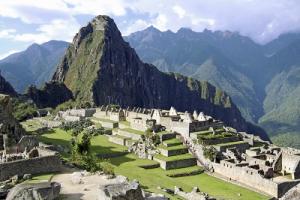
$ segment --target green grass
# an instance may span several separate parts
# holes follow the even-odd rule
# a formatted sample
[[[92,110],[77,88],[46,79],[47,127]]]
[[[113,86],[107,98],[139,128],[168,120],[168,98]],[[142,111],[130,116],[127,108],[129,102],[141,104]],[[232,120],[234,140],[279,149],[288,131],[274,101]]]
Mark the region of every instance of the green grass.
[[[92,117],[90,118],[98,121],[101,123],[101,121],[104,122],[112,123],[116,123],[118,122],[108,119],[100,118]]]
[[[127,147],[126,147],[112,143],[108,141],[108,137],[104,135],[98,135],[100,136],[93,137],[91,141],[91,151],[96,154],[107,154],[111,153],[112,154],[118,152],[123,152],[127,150]],[[54,131],[39,136],[39,140],[47,144],[54,144],[59,145],[66,146],[70,147],[70,142],[72,138],[71,133],[64,131],[60,129],[54,129]],[[65,158],[66,158],[70,155],[64,153],[64,154],[61,155]]]
[[[242,141],[235,141],[237,142],[233,142],[218,144],[215,145],[218,146],[222,146],[220,147],[225,146],[229,146],[239,144],[244,144],[248,142]]]
[[[130,122],[126,121],[120,121],[119,124],[124,124],[122,125],[130,126]]]
[[[35,119],[31,119],[33,120],[29,120],[22,122],[21,123],[22,127],[28,132],[33,132],[42,127],[41,123],[37,120]]]
[[[203,171],[203,168],[198,166],[194,166],[190,167],[183,168],[168,170],[166,173],[166,175],[173,175],[177,174],[190,173],[197,171]]]
[[[119,129],[121,130],[135,134],[142,135],[146,134],[145,133],[145,132],[133,129],[129,128],[125,128],[123,129]]]
[[[156,162],[151,160],[139,159],[135,154],[129,154],[110,159],[110,161],[113,165],[116,173],[127,177],[131,180],[136,179],[141,183],[143,189],[153,192],[159,193],[163,193],[163,191],[156,188],[159,186],[165,188],[174,189],[174,186],[182,187],[184,191],[191,191],[194,186],[199,187],[201,191],[205,192],[218,199],[237,200],[266,200],[270,197],[265,196],[244,188],[221,180],[203,173],[198,175],[185,177],[175,178],[168,177],[167,174],[171,172],[175,172],[177,171],[166,171],[160,168],[150,169],[144,169],[139,166],[155,164]],[[104,136],[98,136],[92,139],[92,151],[95,153],[113,153],[122,152],[127,148],[120,145],[115,144],[108,141],[108,137]],[[40,139],[57,144],[63,144],[68,145],[71,138],[71,135],[59,129],[55,129],[54,133],[48,133],[41,136]],[[172,200],[178,199],[177,197],[166,194]],[[177,169],[178,173],[188,169],[189,168]],[[44,180],[48,178],[45,174],[44,177],[35,178]],[[239,192],[242,196],[237,196]]]
[[[172,139],[163,141],[163,143],[168,145],[169,146],[175,146],[183,144],[182,143],[179,139],[175,138]]]
[[[167,157],[160,154],[155,155],[155,158],[166,161],[170,161],[183,160],[187,159],[194,158],[191,154],[187,153],[185,154],[184,154],[173,156]]]
[[[34,183],[47,182],[51,180],[54,174],[52,173],[48,173],[50,174],[42,174],[33,176],[31,180],[24,181],[27,183]]]
[[[164,145],[160,145],[157,147],[163,149],[168,150],[176,150],[183,149],[187,149],[187,147],[181,144],[181,145],[172,146],[168,147]]]
[[[224,181],[208,175],[204,173],[198,175],[176,178],[171,178],[166,175],[171,172],[175,173],[177,170],[177,173],[191,170],[193,168],[187,169],[183,168],[172,171],[166,171],[160,168],[150,169],[143,169],[138,166],[145,164],[150,161],[137,158],[134,154],[128,154],[128,155],[116,158],[110,160],[113,165],[115,165],[115,170],[116,174],[120,174],[126,176],[131,180],[136,179],[142,184],[143,189],[153,192],[160,193],[164,193],[160,190],[156,188],[159,186],[165,188],[174,189],[174,185],[180,187],[185,191],[190,192],[194,186],[199,187],[201,191],[208,193],[214,197],[218,199],[237,200],[266,200],[270,198],[247,189]],[[169,195],[165,195],[174,200],[179,198]],[[238,196],[239,193],[242,196]]]

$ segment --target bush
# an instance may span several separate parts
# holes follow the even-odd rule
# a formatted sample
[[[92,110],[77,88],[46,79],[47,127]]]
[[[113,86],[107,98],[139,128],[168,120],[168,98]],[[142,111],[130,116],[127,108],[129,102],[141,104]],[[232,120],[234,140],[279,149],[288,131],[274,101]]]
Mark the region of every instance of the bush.
[[[35,104],[33,103],[28,102],[20,100],[21,99],[13,98],[12,102],[13,108],[13,114],[15,118],[19,121],[23,121],[37,116],[37,108]]]
[[[203,154],[205,158],[211,160],[209,161],[213,161],[215,160],[217,155],[217,151],[214,147],[210,146],[211,147],[204,147],[203,150]]]
[[[104,174],[109,175],[113,175],[113,176],[115,175],[114,170],[114,168],[112,164],[108,162],[104,162],[102,163],[101,164],[101,168],[104,173]]]

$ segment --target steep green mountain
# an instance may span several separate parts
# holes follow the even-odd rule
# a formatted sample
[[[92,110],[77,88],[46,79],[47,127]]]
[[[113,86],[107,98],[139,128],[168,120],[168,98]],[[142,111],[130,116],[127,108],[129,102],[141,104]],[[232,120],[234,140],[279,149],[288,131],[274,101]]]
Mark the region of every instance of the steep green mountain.
[[[228,95],[224,92],[205,81],[200,81],[175,73],[164,73],[158,70],[155,66],[148,64],[142,62],[132,48],[123,39],[113,20],[106,16],[99,16],[95,18],[78,32],[66,52],[53,77],[53,81],[65,84],[68,89],[72,92],[75,102],[80,103],[85,102],[89,102],[95,105],[112,104],[118,104],[124,107],[129,106],[133,106],[168,109],[173,106],[182,111],[189,110],[200,110],[219,119],[240,130],[244,130],[259,134],[264,138],[268,138],[263,131],[246,122],[241,115],[239,111]]]
[[[153,27],[146,28],[146,30],[134,33],[124,38],[133,46],[144,61],[152,63],[157,66],[160,70],[167,71],[178,72],[195,78],[201,80],[206,80],[226,91],[237,105],[246,119],[253,122],[257,121],[259,117],[263,114],[262,103],[263,90],[257,90],[259,81],[253,81],[252,76],[259,76],[254,71],[253,66],[258,66],[259,61],[261,63],[265,62],[261,52],[261,48],[247,37],[243,37],[236,33],[226,32],[213,32],[206,30],[200,33],[194,32],[190,29],[182,28],[176,33],[169,31],[161,32]]]
[[[50,80],[55,70],[55,67],[58,63],[62,56],[63,56],[68,44],[67,42],[59,41],[50,41],[40,45],[34,44],[27,48],[25,51],[13,54],[7,57],[0,61],[0,69],[2,72],[2,74],[8,82],[10,82],[17,92],[22,93],[30,85],[34,85],[41,86],[45,82]]]
[[[300,60],[299,56],[300,48],[300,40],[298,40],[281,50],[271,57],[271,65],[272,71],[275,75],[267,86],[266,89],[266,97],[264,101],[264,109],[266,114],[260,118],[259,123],[267,130],[277,144],[288,145],[292,144],[298,148],[300,148],[300,144],[296,143],[300,138],[300,100]]]
[[[237,33],[216,31],[214,32],[206,30],[202,32],[198,33],[188,29],[181,29],[175,33],[169,31],[161,32],[153,27],[149,27],[148,29],[134,33],[125,38],[136,50],[143,60],[157,64],[159,69],[178,72],[202,80],[207,80],[220,88],[229,94],[237,105],[246,119],[255,122],[264,127],[275,142],[281,144],[295,146],[300,148],[295,139],[300,137],[300,128],[299,123],[300,111],[299,73],[300,59],[299,55],[300,49],[300,34],[294,33],[285,34],[265,45],[259,45],[255,43],[250,39],[242,36]]]
[[[12,86],[2,77],[1,72],[0,70],[0,94],[4,94],[14,96],[18,95],[17,94]]]

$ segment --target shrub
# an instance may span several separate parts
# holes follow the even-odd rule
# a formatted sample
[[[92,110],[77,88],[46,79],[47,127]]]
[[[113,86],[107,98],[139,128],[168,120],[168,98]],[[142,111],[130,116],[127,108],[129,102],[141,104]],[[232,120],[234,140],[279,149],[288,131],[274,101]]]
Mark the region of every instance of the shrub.
[[[204,147],[203,150],[203,154],[205,158],[211,160],[209,161],[214,161],[217,155],[217,151],[214,147],[210,146],[211,147]]]
[[[13,108],[13,114],[15,118],[19,121],[23,121],[34,117],[37,116],[37,108],[35,104],[33,103],[28,102],[20,100],[21,99],[13,98],[12,102]]]
[[[114,170],[114,168],[112,164],[108,162],[104,162],[102,163],[101,164],[101,168],[104,173],[104,174],[109,175],[113,175],[113,176],[115,175]]]

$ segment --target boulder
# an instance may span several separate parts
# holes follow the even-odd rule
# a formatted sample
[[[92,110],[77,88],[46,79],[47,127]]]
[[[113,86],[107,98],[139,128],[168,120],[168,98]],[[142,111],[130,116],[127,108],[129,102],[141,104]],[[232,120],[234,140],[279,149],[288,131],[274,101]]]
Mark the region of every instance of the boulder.
[[[98,197],[98,200],[143,200],[145,199],[143,195],[142,189],[140,187],[139,183],[135,180],[131,181],[133,182],[127,182],[112,184],[110,185],[100,186],[100,193]]]
[[[7,196],[6,200],[18,200],[22,199],[31,200],[53,200],[57,198],[58,198],[60,192],[61,186],[59,183],[55,182],[42,182],[44,183],[40,183],[30,184],[26,183],[20,184],[15,187],[11,190]]]
[[[23,177],[24,180],[28,180],[32,178],[32,175],[30,174],[24,174]]]
[[[83,176],[81,172],[73,172],[71,176],[71,182],[74,184],[79,184],[83,183],[82,180],[82,178]]]

